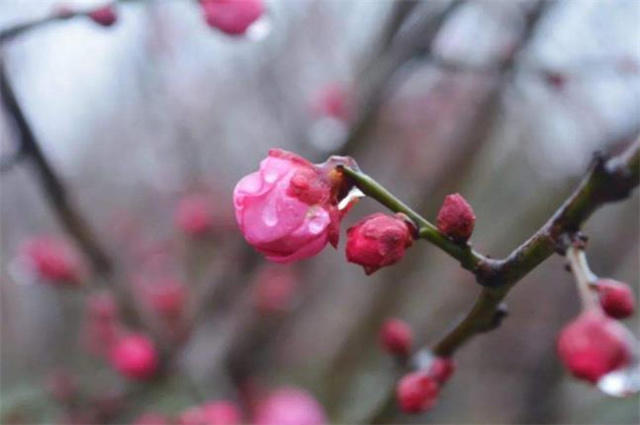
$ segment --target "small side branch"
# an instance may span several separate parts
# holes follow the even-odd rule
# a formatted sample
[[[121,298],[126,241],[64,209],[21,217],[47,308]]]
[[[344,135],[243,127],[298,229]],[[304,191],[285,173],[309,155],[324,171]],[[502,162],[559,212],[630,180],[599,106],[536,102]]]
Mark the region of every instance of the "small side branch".
[[[640,139],[636,139],[622,154],[610,158],[598,157],[590,170],[576,189],[556,212],[537,232],[505,258],[500,260],[491,259],[471,249],[469,245],[456,243],[440,233],[434,225],[401,201],[368,175],[349,167],[339,166],[344,174],[363,192],[396,213],[403,213],[415,223],[419,237],[432,243],[460,262],[463,267],[473,273],[480,284],[484,287],[471,311],[453,330],[434,346],[434,352],[441,356],[449,356],[474,335],[494,329],[502,316],[499,306],[511,288],[527,274],[555,252],[563,254],[567,248],[566,241],[571,239],[594,211],[605,204],[626,198],[639,183],[640,169]]]

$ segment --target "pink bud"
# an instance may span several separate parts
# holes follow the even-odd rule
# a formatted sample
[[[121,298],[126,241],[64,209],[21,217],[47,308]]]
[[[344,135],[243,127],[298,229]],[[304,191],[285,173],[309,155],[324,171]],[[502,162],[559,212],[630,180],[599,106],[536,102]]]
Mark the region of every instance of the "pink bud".
[[[22,244],[20,249],[21,255],[27,263],[31,267],[38,273],[40,277],[52,283],[61,284],[77,284],[81,283],[82,266],[79,254],[66,240],[48,236],[39,236],[28,240]]]
[[[436,403],[439,390],[439,386],[436,380],[423,371],[408,373],[400,380],[396,388],[396,396],[401,409],[406,413],[419,413],[430,409]]]
[[[159,413],[149,412],[143,414],[133,421],[133,425],[168,425],[172,422],[166,416]]]
[[[110,360],[113,367],[123,375],[131,379],[144,380],[151,378],[157,370],[158,366],[158,360],[156,350],[152,341],[146,336],[139,334],[134,334],[122,338],[115,344],[110,353]]]
[[[287,263],[310,257],[321,251],[328,242],[337,247],[340,216],[337,207],[337,202],[332,196],[332,189],[328,177],[322,174],[321,169],[300,156],[278,149],[271,149],[268,157],[261,162],[260,170],[243,177],[235,187],[233,197],[237,223],[247,242],[264,255],[269,260],[279,263]]]
[[[184,309],[186,302],[186,286],[179,280],[169,278],[156,281],[145,282],[143,289],[147,301],[152,310],[162,316],[169,318],[174,318],[180,316]]]
[[[453,359],[445,357],[436,357],[433,362],[429,368],[428,374],[434,378],[440,385],[444,384],[451,376],[455,371],[455,362]]]
[[[285,388],[274,391],[265,398],[259,401],[256,407],[253,424],[257,425],[322,425],[327,423],[326,415],[322,407],[311,394],[304,390],[295,388]]]
[[[596,287],[599,294],[600,303],[603,309],[608,316],[618,319],[623,319],[632,315],[635,309],[635,301],[633,293],[630,287],[625,283],[616,281],[612,279],[599,279],[596,283]]]
[[[205,403],[201,407],[202,414],[204,421],[204,425],[238,425],[242,423],[242,415],[240,410],[236,404],[229,401],[220,400],[218,401],[213,401]]]
[[[180,200],[176,213],[176,224],[184,233],[195,237],[203,235],[210,231],[213,225],[213,216],[209,200],[204,195],[191,195]]]
[[[446,196],[443,204],[437,216],[437,226],[439,231],[451,238],[460,242],[466,242],[470,237],[473,231],[476,218],[472,208],[466,200],[460,194],[457,193]]]
[[[215,28],[229,35],[241,35],[245,33],[250,25],[260,18],[264,12],[263,0],[199,0],[207,23],[210,27]]]
[[[625,329],[616,321],[607,317],[599,311],[586,311],[564,327],[559,336],[557,343],[558,354],[561,360],[574,376],[580,379],[595,383],[603,376],[626,365],[630,359],[630,350],[626,335]]]
[[[296,294],[297,284],[297,278],[289,267],[277,266],[271,266],[259,271],[253,292],[254,300],[257,309],[263,313],[275,313],[287,311],[291,308]]]
[[[413,340],[413,333],[409,324],[399,319],[392,318],[394,319],[388,319],[383,325],[380,332],[380,341],[383,348],[388,352],[394,355],[403,356],[407,356],[410,352]]]
[[[397,262],[404,256],[406,248],[412,245],[413,239],[411,225],[398,215],[394,216],[380,213],[376,213],[366,217],[347,230],[346,256],[348,261],[364,266],[365,274],[369,275],[382,267],[391,265]]]
[[[319,116],[327,116],[342,121],[348,121],[351,115],[350,95],[346,88],[339,84],[334,83],[323,87],[316,95],[313,107],[314,113]]]
[[[112,26],[117,20],[117,15],[115,10],[113,6],[109,5],[104,6],[96,9],[88,13],[91,20],[100,25],[106,27]]]

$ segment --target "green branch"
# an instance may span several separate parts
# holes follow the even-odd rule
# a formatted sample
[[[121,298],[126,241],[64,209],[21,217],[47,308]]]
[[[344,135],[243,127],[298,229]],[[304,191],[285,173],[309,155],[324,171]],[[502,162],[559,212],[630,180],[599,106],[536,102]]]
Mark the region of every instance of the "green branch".
[[[462,267],[475,273],[479,268],[480,265],[488,261],[484,256],[476,252],[467,244],[461,244],[456,242],[439,232],[437,228],[430,222],[418,213],[409,207],[371,177],[357,170],[346,166],[341,165],[337,167],[351,180],[351,182],[356,186],[365,194],[376,200],[394,212],[406,215],[415,225],[417,229],[418,237],[426,240],[437,246],[459,261]]]
[[[567,241],[571,239],[595,210],[605,204],[625,199],[639,183],[640,169],[640,139],[636,139],[623,153],[610,158],[598,157],[589,171],[577,188],[556,212],[537,232],[505,258],[500,260],[490,259],[472,250],[470,246],[456,243],[439,232],[435,226],[396,197],[368,175],[347,166],[339,166],[343,173],[363,192],[396,213],[403,213],[413,221],[417,228],[419,237],[432,243],[459,261],[462,266],[473,273],[480,284],[484,287],[471,310],[457,326],[433,347],[434,353],[441,356],[450,356],[474,335],[491,330],[498,326],[502,315],[499,305],[513,286],[532,270],[555,252],[565,253]]]

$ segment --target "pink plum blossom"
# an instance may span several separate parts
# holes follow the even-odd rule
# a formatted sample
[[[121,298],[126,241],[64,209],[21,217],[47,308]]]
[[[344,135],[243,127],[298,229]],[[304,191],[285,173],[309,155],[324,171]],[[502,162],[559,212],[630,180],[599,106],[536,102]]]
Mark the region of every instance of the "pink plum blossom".
[[[271,149],[267,158],[261,162],[259,171],[247,175],[238,182],[234,190],[233,197],[237,222],[247,242],[273,262],[287,263],[310,257],[321,251],[328,242],[337,247],[339,226],[341,217],[329,178],[320,168],[300,156],[278,149]]]
[[[256,408],[253,422],[257,425],[322,425],[327,423],[326,415],[323,408],[313,396],[304,390],[296,388],[284,388],[274,391],[266,397],[258,402]]]

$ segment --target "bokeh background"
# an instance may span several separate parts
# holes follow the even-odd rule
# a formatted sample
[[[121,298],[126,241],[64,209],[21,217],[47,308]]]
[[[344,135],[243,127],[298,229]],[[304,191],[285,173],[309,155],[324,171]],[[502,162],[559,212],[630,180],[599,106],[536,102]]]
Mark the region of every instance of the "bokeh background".
[[[44,383],[54,370],[73,375],[86,399],[105,408],[104,422],[127,423],[146,410],[175,414],[205,398],[238,398],[238,380],[249,378],[268,388],[291,384],[308,389],[323,405],[333,423],[368,423],[392,388],[396,375],[394,362],[379,349],[377,333],[385,318],[400,317],[413,325],[419,345],[436,341],[467,311],[479,289],[470,275],[436,247],[416,242],[400,264],[366,277],[360,268],[344,261],[344,245],[287,268],[296,280],[279,312],[258,311],[255,290],[270,266],[247,246],[234,224],[231,197],[234,183],[256,168],[271,147],[281,147],[320,162],[335,153],[352,155],[367,172],[432,220],[446,193],[460,192],[471,202],[478,218],[472,242],[478,250],[496,257],[504,256],[546,221],[581,178],[595,150],[620,150],[640,129],[640,3],[636,0],[577,0],[558,2],[475,0],[450,6],[448,1],[292,0],[267,1],[268,15],[249,36],[230,37],[207,26],[197,1],[120,2],[117,24],[105,29],[81,17],[37,28],[0,45],[5,72],[48,160],[64,182],[73,206],[84,216],[117,270],[108,280],[90,273],[82,289],[66,289],[38,283],[21,271],[15,257],[24,238],[43,234],[66,235],[28,158],[1,172],[1,395],[3,423],[48,423],[69,421],[67,410],[53,399]],[[575,286],[560,257],[552,257],[520,282],[507,299],[510,315],[498,330],[475,338],[457,354],[458,369],[433,410],[417,418],[396,414],[393,423],[639,423],[638,396],[615,400],[567,376],[555,356],[555,334],[579,309]],[[86,299],[96,288],[114,288],[139,306],[134,281],[152,262],[155,273],[184,281],[190,299],[178,339],[146,314],[144,322],[172,355],[163,376],[148,383],[130,383],[116,375],[104,360],[89,353],[82,341]],[[638,194],[598,211],[584,228],[590,238],[588,256],[594,272],[630,283],[638,293]],[[178,201],[191,193],[206,194],[215,218],[214,231],[206,238],[187,237],[174,225]],[[56,3],[48,0],[0,1],[0,29],[47,15]],[[13,124],[4,110],[0,115],[0,154],[9,156],[19,146]],[[344,221],[343,230],[363,215],[383,208],[365,198]],[[339,96],[340,114],[322,110],[328,96]],[[639,323],[633,318],[625,323],[637,336]],[[101,3],[71,3],[85,8]]]

